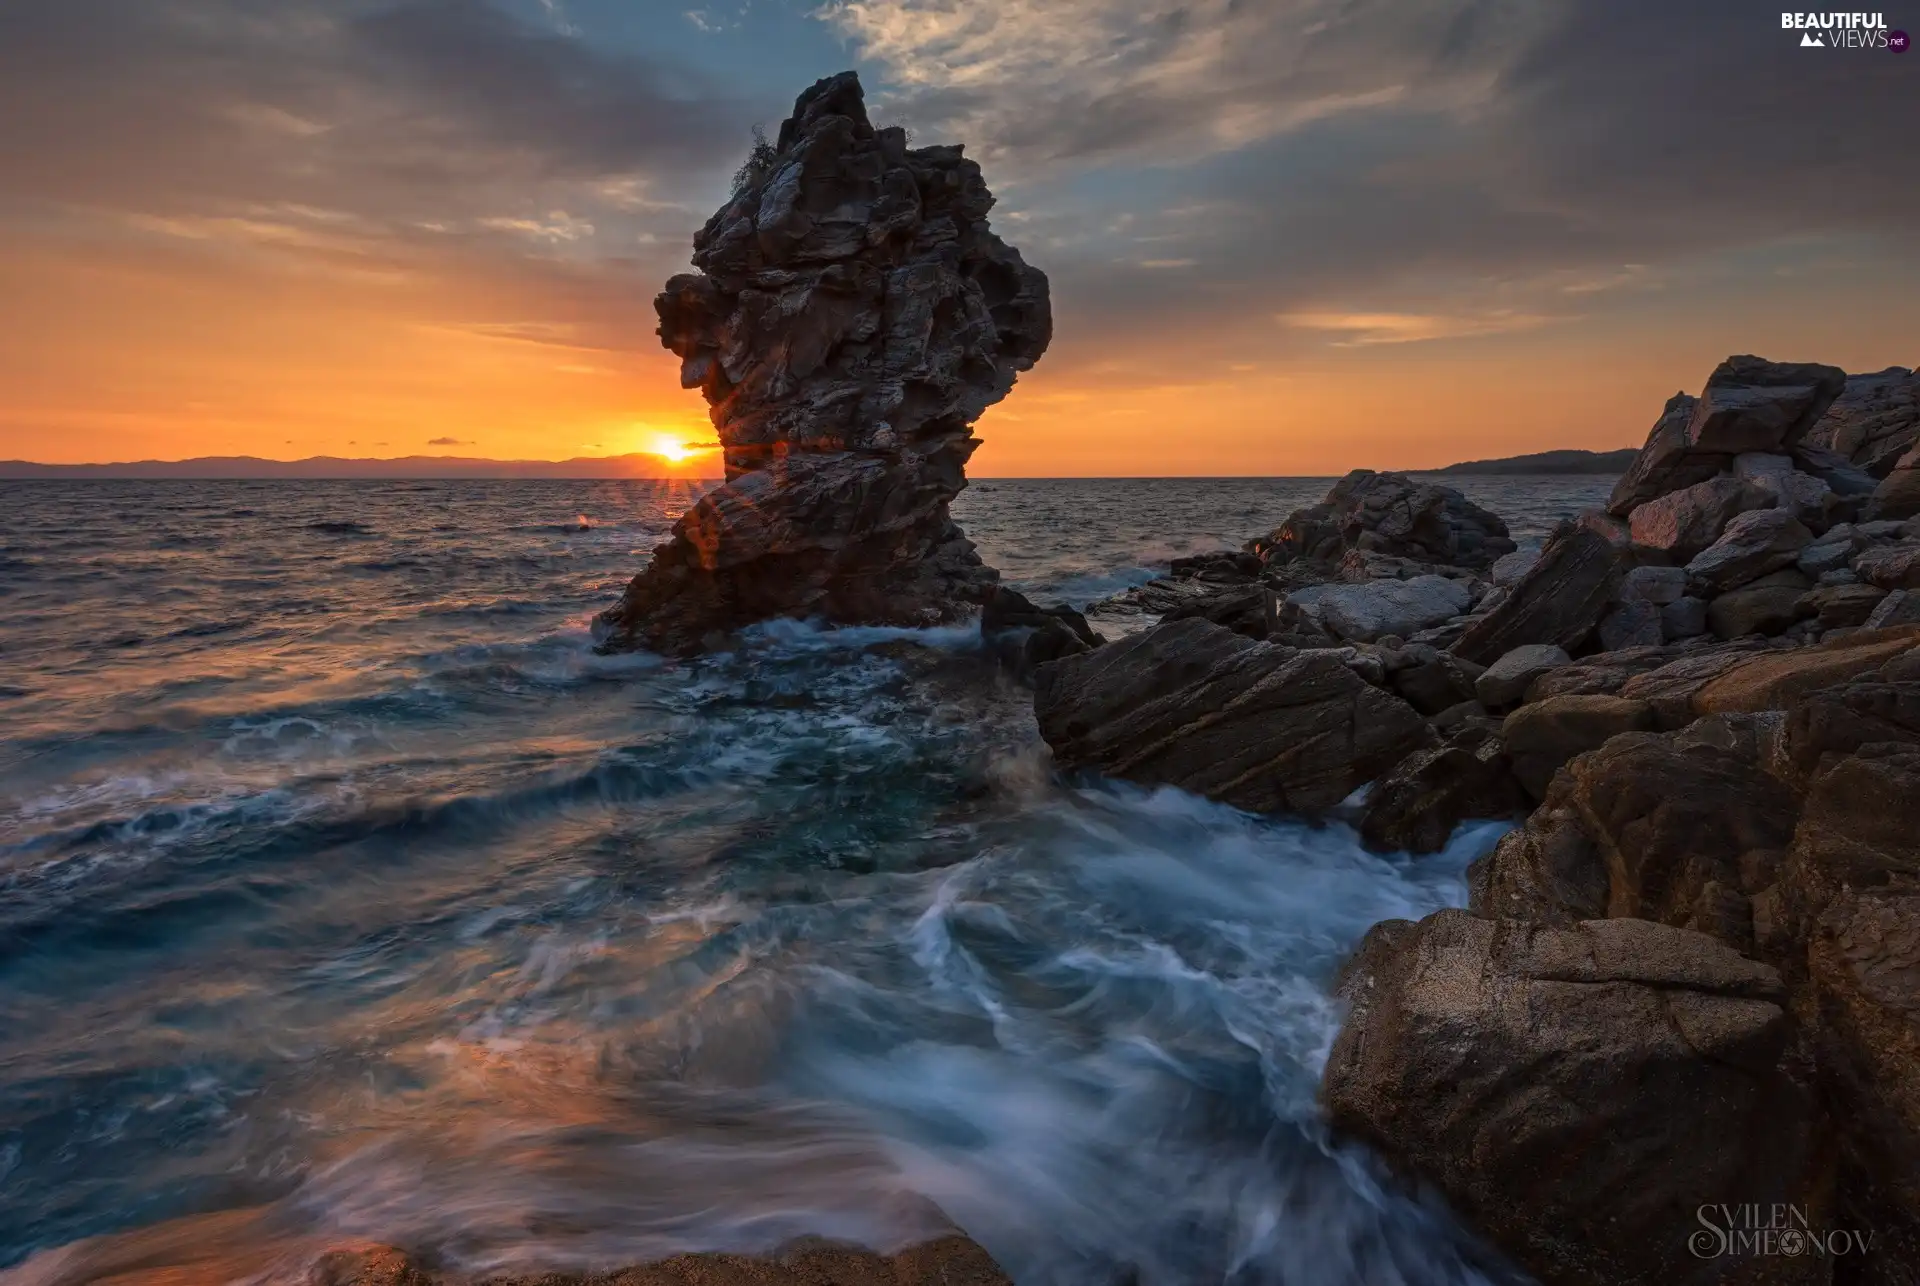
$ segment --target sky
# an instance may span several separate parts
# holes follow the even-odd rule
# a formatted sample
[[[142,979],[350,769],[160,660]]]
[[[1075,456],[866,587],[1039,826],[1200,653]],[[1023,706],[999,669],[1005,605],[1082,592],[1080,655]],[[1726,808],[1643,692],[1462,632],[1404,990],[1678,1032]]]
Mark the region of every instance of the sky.
[[[773,132],[800,90],[822,75],[857,68],[877,121],[908,125],[917,143],[964,142],[999,198],[993,226],[1052,278],[1054,346],[979,426],[975,476],[1330,474],[1561,448],[1638,445],[1666,399],[1736,351],[1870,370],[1920,364],[1920,52],[1801,46],[1776,9],[1746,0],[250,0],[0,0],[0,457],[75,462],[233,454],[538,458],[662,451],[681,471],[712,471],[706,410],[654,336],[653,293],[688,261],[691,234],[722,201],[757,123]],[[1920,33],[1920,0],[1884,20]]]

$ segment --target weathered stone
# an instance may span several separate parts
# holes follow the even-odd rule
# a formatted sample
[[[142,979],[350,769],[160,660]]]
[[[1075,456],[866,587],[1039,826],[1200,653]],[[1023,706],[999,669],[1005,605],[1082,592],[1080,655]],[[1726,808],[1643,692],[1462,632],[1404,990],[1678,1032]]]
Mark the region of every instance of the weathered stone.
[[[1084,613],[1090,624],[1107,638],[1123,637],[1149,629],[1165,617],[1191,605],[1202,605],[1202,612],[1227,608],[1220,586],[1198,579],[1160,577],[1088,605]]]
[[[1792,775],[1802,783],[1810,783],[1841,757],[1859,754],[1867,745],[1903,745],[1920,750],[1920,672],[1910,678],[1890,678],[1885,667],[1852,680],[1813,691],[1793,703],[1783,720],[1783,756]],[[1920,647],[1909,654],[1920,662]],[[1909,806],[1920,810],[1920,802]]]
[[[1872,477],[1884,477],[1898,458],[1920,440],[1920,376],[1904,367],[1891,367],[1880,372],[1849,376],[1840,395],[1803,441],[1807,447],[1827,449],[1851,461]]]
[[[1706,634],[1709,628],[1706,601],[1693,596],[1684,596],[1662,608],[1662,626],[1663,638],[1669,642],[1693,638]]]
[[[1763,1280],[1781,1285],[1823,1282],[1829,1267],[1812,1256],[1775,1258],[1757,1278],[1754,1262],[1688,1253],[1702,1203],[1790,1203],[1822,1211],[1813,1137],[1815,1110],[1788,1070],[1790,1032],[1779,975],[1704,935],[1635,919],[1596,920],[1563,928],[1481,919],[1448,909],[1417,923],[1377,925],[1342,982],[1351,1011],[1324,1070],[1322,1095],[1334,1128],[1369,1142],[1397,1167],[1436,1184],[1469,1219],[1541,1280],[1573,1286],[1685,1286]]]
[[[1863,545],[1853,525],[1843,523],[1834,526],[1801,550],[1796,565],[1805,575],[1817,578],[1828,572],[1848,566],[1852,557]]]
[[[982,609],[981,630],[983,642],[1000,667],[1026,682],[1039,665],[1101,645],[1104,640],[1090,628],[1083,615],[1069,606],[1038,607],[1025,597],[1000,585],[990,589]]]
[[[1256,583],[1221,587],[1206,595],[1188,598],[1164,613],[1162,622],[1186,619],[1201,619],[1223,626],[1252,639],[1266,640],[1278,631],[1279,599],[1273,590],[1264,585]]]
[[[1363,839],[1371,848],[1429,854],[1441,850],[1463,819],[1510,817],[1525,811],[1526,802],[1516,786],[1500,740],[1481,728],[1468,726],[1439,746],[1411,755],[1377,783],[1369,793],[1359,829]]]
[[[1614,547],[1599,535],[1574,523],[1562,522],[1544,543],[1540,560],[1497,608],[1470,626],[1454,646],[1455,653],[1480,664],[1488,664],[1525,644],[1550,644],[1572,651],[1589,636],[1609,607],[1626,569]]]
[[[1874,630],[1885,629],[1908,625],[1920,625],[1920,591],[1894,590],[1889,592],[1880,601],[1863,624],[1865,628]]]
[[[1423,575],[1410,580],[1379,580],[1361,584],[1336,583],[1296,590],[1286,600],[1337,637],[1350,641],[1370,641],[1390,634],[1405,637],[1466,612],[1471,594],[1466,583],[1435,575]]]
[[[1692,692],[1691,707],[1696,714],[1788,708],[1793,701],[1813,691],[1843,682],[1875,669],[1920,643],[1920,627],[1854,633],[1840,641],[1734,658],[1731,664]]]
[[[1536,678],[1552,669],[1571,664],[1572,658],[1565,649],[1553,644],[1528,644],[1516,647],[1501,655],[1480,674],[1475,682],[1475,694],[1481,703],[1491,709],[1500,709],[1520,701]]]
[[[1681,727],[1695,718],[1694,699],[1709,683],[1758,655],[1772,650],[1763,640],[1744,640],[1735,643],[1716,646],[1681,657],[1649,672],[1630,678],[1619,690],[1619,695],[1647,701],[1653,712],[1658,728],[1669,729]]]
[[[1851,565],[1853,570],[1865,581],[1885,589],[1920,589],[1920,541],[1910,540],[1871,548],[1856,556]]]
[[[1429,741],[1431,733],[1414,708],[1358,678],[1335,650],[1304,651],[1258,643],[1205,621],[1171,622],[1087,653],[1039,667],[1035,677],[1035,711],[1041,733],[1064,768],[1085,767],[1141,784],[1170,784],[1247,810],[1317,812],[1331,807]]]
[[[1662,644],[1655,646],[1642,646],[1597,653],[1540,675],[1528,687],[1524,700],[1534,702],[1561,696],[1588,695],[1615,695],[1633,676],[1655,670],[1694,650],[1699,644]]]
[[[1793,448],[1790,457],[1796,467],[1826,483],[1837,497],[1853,497],[1870,495],[1878,482],[1874,475],[1839,453],[1815,444],[1809,440],[1803,440],[1801,444]]]
[[[1351,551],[1394,556],[1425,564],[1482,570],[1516,548],[1503,521],[1447,486],[1411,480],[1402,474],[1355,470],[1339,481],[1320,504],[1297,510],[1269,536],[1249,542],[1249,549],[1271,563],[1303,558],[1332,567]]]
[[[1719,540],[1686,564],[1689,580],[1717,596],[1796,562],[1800,551],[1812,542],[1812,533],[1787,511],[1769,509],[1741,514],[1730,521]]]
[[[1052,332],[1047,280],[987,227],[992,199],[975,164],[953,147],[907,149],[900,129],[875,130],[867,118],[860,83],[851,71],[820,81],[799,97],[769,164],[695,236],[695,274],[675,276],[656,301],[662,343],[680,357],[682,385],[703,390],[723,448],[727,483],[702,497],[596,627],[604,649],[695,653],[737,627],[773,617],[820,617],[830,622],[925,625],[971,612],[996,578],[948,514],[974,447],[971,425],[1045,351]]]
[[[1670,400],[1639,456],[1614,487],[1607,511],[1624,518],[1640,505],[1724,472],[1735,455],[1750,452],[1776,452],[1794,447],[1825,412],[1845,385],[1845,373],[1828,365],[1771,363],[1749,355],[1730,358],[1713,371],[1699,400],[1681,394]]]
[[[1434,716],[1463,702],[1475,700],[1476,682],[1485,668],[1433,648],[1410,644],[1408,650],[1418,647],[1430,655],[1393,672],[1390,677],[1391,686],[1423,715]]]
[[[1652,708],[1642,701],[1608,695],[1569,695],[1531,702],[1508,715],[1502,726],[1502,739],[1512,762],[1514,775],[1533,798],[1543,799],[1556,772],[1576,756],[1604,745],[1611,738],[1625,732],[1650,730],[1653,726]]]
[[[1726,640],[1752,634],[1778,634],[1802,619],[1800,602],[1813,586],[1808,578],[1793,568],[1787,567],[1764,576],[1735,590],[1717,596],[1708,604],[1708,622],[1716,637]]]
[[[1721,474],[1637,506],[1630,515],[1630,532],[1634,543],[1657,551],[1683,563],[1712,545],[1720,536],[1729,521],[1741,513],[1769,506],[1770,496],[1747,479]]]
[[[1520,582],[1539,560],[1541,550],[1535,549],[1518,550],[1500,557],[1491,566],[1488,575],[1493,585],[1500,587],[1509,587]]]
[[[1832,490],[1824,481],[1796,469],[1792,457],[1783,454],[1754,452],[1737,456],[1733,463],[1734,476],[1754,489],[1764,506],[1787,511],[1812,530],[1821,531],[1828,527],[1836,499]]]
[[[1687,578],[1683,567],[1645,565],[1635,567],[1627,572],[1622,587],[1623,600],[1636,599],[1663,606],[1673,603],[1686,594]]]
[[[1904,519],[1920,514],[1920,444],[1916,444],[1904,454],[1873,492],[1869,507],[1872,518],[1881,520]]]
[[[1815,618],[1823,629],[1865,625],[1887,592],[1861,583],[1836,586],[1819,586],[1805,593],[1798,602],[1795,609],[1798,616]]]
[[[1629,600],[1618,604],[1601,620],[1596,632],[1600,647],[1608,652],[1637,648],[1659,646],[1664,640],[1661,607],[1645,600]]]
[[[1504,835],[1492,851],[1469,868],[1470,906],[1475,914],[1490,918],[1521,920],[1563,927],[1585,920],[1606,918],[1609,888],[1607,867],[1573,803],[1574,780],[1565,771],[1554,775],[1542,800],[1521,828]]]

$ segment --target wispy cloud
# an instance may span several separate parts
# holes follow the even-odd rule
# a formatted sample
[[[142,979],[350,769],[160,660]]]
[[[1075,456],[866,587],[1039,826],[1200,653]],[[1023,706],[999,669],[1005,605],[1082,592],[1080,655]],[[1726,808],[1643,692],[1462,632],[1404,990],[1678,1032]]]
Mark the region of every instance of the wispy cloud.
[[[1478,316],[1406,313],[1294,313],[1281,315],[1277,320],[1291,327],[1340,335],[1335,345],[1357,347],[1384,344],[1398,344],[1481,337],[1535,329],[1558,319],[1538,314],[1505,312]]]

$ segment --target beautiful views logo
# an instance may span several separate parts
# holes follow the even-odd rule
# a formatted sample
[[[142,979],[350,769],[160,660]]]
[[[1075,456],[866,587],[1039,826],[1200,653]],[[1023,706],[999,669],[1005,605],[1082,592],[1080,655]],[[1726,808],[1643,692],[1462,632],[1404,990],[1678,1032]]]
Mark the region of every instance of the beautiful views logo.
[[[1890,49],[1896,52],[1905,52],[1910,42],[1905,31],[1890,31],[1882,13],[1808,13],[1782,12],[1782,29],[1800,32],[1800,48],[1839,48]]]

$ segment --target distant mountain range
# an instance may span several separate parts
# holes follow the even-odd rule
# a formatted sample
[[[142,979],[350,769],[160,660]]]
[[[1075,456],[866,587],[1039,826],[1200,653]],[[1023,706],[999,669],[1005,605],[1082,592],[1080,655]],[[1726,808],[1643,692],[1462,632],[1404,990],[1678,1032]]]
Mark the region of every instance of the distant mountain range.
[[[1459,463],[1428,472],[1447,475],[1468,474],[1499,475],[1572,474],[1613,475],[1624,473],[1638,454],[1638,448],[1623,448],[1617,450],[1602,452],[1583,450],[1556,450],[1519,456]]]
[[[603,457],[578,457],[563,461],[496,460],[445,456],[414,456],[392,459],[359,459],[318,456],[295,461],[281,461],[245,456],[96,464],[44,464],[22,461],[0,461],[0,479],[96,478],[101,479],[493,479],[497,478],[606,479],[688,478],[665,467],[659,458],[645,453]]]

